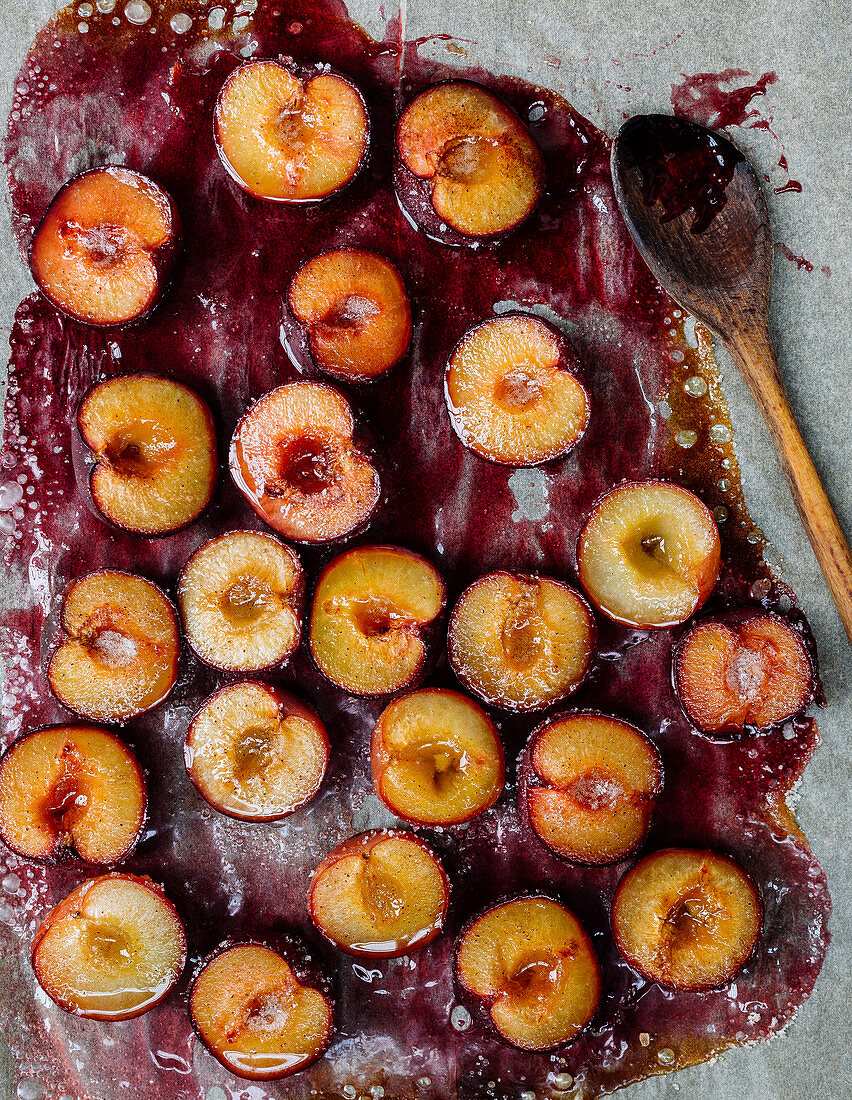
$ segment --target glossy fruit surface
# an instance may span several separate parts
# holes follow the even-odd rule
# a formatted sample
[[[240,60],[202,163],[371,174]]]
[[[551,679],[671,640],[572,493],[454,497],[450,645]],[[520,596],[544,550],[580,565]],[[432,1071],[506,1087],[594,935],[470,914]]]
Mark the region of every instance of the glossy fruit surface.
[[[145,818],[146,794],[144,776],[131,750],[106,728],[79,726],[56,726],[34,731],[14,742],[0,760],[0,838],[13,850],[28,859],[57,859],[72,850],[89,863],[117,864],[134,849]]]
[[[307,72],[303,78],[276,61],[252,61],[238,67],[226,81],[219,94],[215,112],[215,130],[220,159],[231,176],[245,191],[258,198],[279,202],[309,202],[324,199],[350,182],[364,162],[369,136],[369,122],[363,98],[357,88],[343,76],[330,72]]]
[[[498,904],[471,922],[458,941],[455,960],[456,979],[463,988],[481,1000],[498,1034],[510,1044],[529,1050],[551,1050],[572,1041],[583,1029],[595,1013],[601,993],[601,978],[598,962],[587,934],[572,913],[561,904],[545,896],[521,897]]]
[[[685,849],[669,849],[646,856],[627,873],[617,889],[612,908],[612,928],[617,944],[629,963],[650,980],[677,990],[700,990],[716,987],[731,980],[750,955],[761,932],[761,904],[753,883],[734,861],[710,852]]]
[[[322,991],[300,982],[293,968],[283,956],[260,942],[224,944],[207,959],[193,981],[188,1002],[191,1019],[203,1043],[219,1062],[237,1076],[254,1080],[268,1080],[286,1077],[307,1067],[320,1056],[330,1041],[333,1032],[334,1014],[332,1002]]]
[[[491,807],[502,792],[505,770],[503,747],[494,725],[480,707],[459,693],[444,689],[426,688],[394,700],[383,712],[373,732],[371,748],[372,773],[377,794],[393,813],[414,824],[450,826],[469,820]]]
[[[577,863],[608,864],[624,858],[640,844],[649,828],[656,798],[661,791],[663,774],[660,754],[652,742],[634,726],[604,714],[580,711],[559,716],[543,724],[533,735],[528,746],[528,767],[519,797],[534,831],[545,845],[559,855]]]
[[[51,999],[68,1012],[98,1020],[122,1020],[144,1014],[165,998],[179,977],[186,960],[186,942],[183,926],[175,909],[159,887],[148,878],[124,874],[111,874],[84,882],[49,913],[36,932],[32,948],[32,962],[38,982]]]
[[[784,619],[774,614],[758,613],[730,620],[707,619],[693,626],[679,643],[673,659],[674,679],[678,694],[689,718],[700,729],[709,733],[736,733],[746,727],[766,729],[786,720],[802,710],[814,696],[814,672],[812,660],[802,636]]]
[[[137,374],[109,378],[95,385],[81,402],[77,419],[81,438],[95,460],[90,477],[91,495],[96,506],[111,523],[141,535],[159,535],[176,531],[196,519],[210,501],[218,475],[215,429],[209,408],[190,388],[169,378],[151,374]]]
[[[307,328],[310,349],[313,360],[322,370],[344,381],[368,381],[393,368],[404,355],[409,345],[412,329],[411,309],[405,286],[397,269],[383,257],[363,250],[346,248],[323,253],[304,264],[295,274],[288,291],[289,307],[296,319]]]
[[[141,318],[154,307],[170,277],[176,248],[179,220],[172,199],[151,179],[125,167],[109,166],[90,170],[68,181],[58,192],[34,235],[29,257],[33,277],[43,293],[55,306],[74,319],[101,326],[121,325]]]

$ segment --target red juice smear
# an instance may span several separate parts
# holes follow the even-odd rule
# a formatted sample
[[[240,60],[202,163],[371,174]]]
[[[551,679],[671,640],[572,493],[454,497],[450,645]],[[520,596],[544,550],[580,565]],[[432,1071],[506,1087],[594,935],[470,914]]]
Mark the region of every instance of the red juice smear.
[[[738,89],[722,87],[752,74],[742,69],[731,68],[718,73],[700,73],[689,76],[682,74],[684,80],[678,85],[672,85],[671,102],[675,115],[715,129],[721,129],[748,124],[749,128],[765,129],[771,132],[768,121],[762,118],[757,108],[749,109],[756,96],[765,96],[768,87],[778,80],[776,72],[766,72],[753,84]]]
[[[144,574],[173,592],[177,573],[191,551],[222,530],[261,526],[224,472],[212,506],[196,524],[173,536],[147,541],[110,529],[87,507],[70,457],[76,406],[96,378],[134,370],[166,371],[196,387],[214,409],[221,454],[249,400],[284,381],[319,376],[283,303],[290,278],[304,258],[344,243],[379,250],[399,267],[412,299],[415,327],[412,351],[400,367],[368,387],[344,387],[386,456],[388,496],[364,540],[392,542],[425,553],[446,576],[450,605],[470,580],[496,567],[546,571],[576,584],[575,537],[595,498],[623,477],[667,476],[699,492],[720,518],[725,565],[708,610],[757,601],[797,615],[760,560],[759,540],[736,493],[737,473],[723,402],[688,397],[683,382],[697,372],[718,388],[707,341],[656,285],[636,254],[614,204],[606,137],[553,92],[470,68],[463,75],[486,83],[531,123],[547,162],[548,193],[530,221],[496,247],[448,248],[404,218],[394,191],[393,125],[400,104],[427,84],[460,72],[424,58],[389,25],[387,41],[373,43],[333,0],[261,2],[245,30],[209,31],[204,4],[181,4],[194,21],[184,36],[168,30],[175,4],[156,10],[144,29],[96,13],[82,36],[71,8],[43,30],[21,72],[7,146],[13,224],[23,250],[57,188],[90,164],[119,161],[151,175],[174,195],[184,222],[184,257],[171,292],[146,324],[112,333],[74,324],[34,294],[20,305],[14,330],[2,467],[9,484],[0,500],[10,539],[6,559],[22,600],[5,618],[10,673],[5,699],[6,741],[37,724],[69,720],[46,688],[41,664],[65,581],[106,562]],[[162,881],[185,921],[194,962],[226,937],[297,933],[335,977],[339,1032],[326,1057],[310,1070],[266,1091],[275,1097],[346,1096],[380,1086],[393,1098],[480,1100],[494,1080],[493,1096],[515,1096],[524,1088],[549,1096],[554,1073],[569,1073],[588,1098],[776,1032],[791,1018],[814,984],[826,949],[829,902],[824,876],[783,803],[819,740],[815,722],[804,717],[762,737],[721,744],[692,733],[671,687],[669,651],[679,632],[632,630],[601,619],[598,655],[590,677],[570,703],[619,714],[652,735],[662,754],[667,779],[647,848],[683,843],[722,849],[739,859],[758,883],[767,915],[761,946],[734,983],[712,993],[674,995],[639,979],[619,957],[608,928],[608,906],[625,866],[590,870],[557,861],[530,834],[517,813],[514,767],[501,802],[467,827],[425,833],[454,883],[447,932],[412,958],[363,966],[325,947],[308,919],[304,898],[311,871],[337,843],[365,826],[363,804],[374,807],[367,746],[382,701],[354,700],[323,682],[302,647],[291,665],[264,678],[292,688],[319,709],[335,751],[318,800],[276,827],[245,825],[212,812],[190,785],[182,763],[182,742],[191,713],[223,680],[185,651],[177,690],[165,704],[121,730],[147,770],[151,795],[147,832],[125,869]],[[6,857],[23,884],[0,924],[15,1002],[3,1010],[3,1027],[20,1071],[31,1064],[55,1092],[83,1097],[164,1096],[203,1100],[212,1085],[244,1088],[195,1044],[180,989],[148,1016],[110,1027],[67,1016],[39,997],[26,954],[33,922],[91,872],[77,861],[49,868]],[[252,42],[252,56],[328,62],[361,85],[372,116],[372,155],[366,170],[344,194],[311,210],[251,200],[226,177],[212,142],[212,109],[218,89]],[[592,1025],[572,1046],[552,1055],[515,1051],[461,1012],[452,980],[453,939],[469,916],[495,897],[544,885],[576,911],[593,938],[604,971],[604,996]],[[506,301],[545,307],[565,323],[594,405],[588,432],[571,456],[531,472],[488,465],[461,446],[446,414],[441,382],[447,357],[462,333]],[[494,713],[511,762],[541,717],[510,718]],[[311,579],[337,549],[299,550]],[[428,683],[456,687],[442,652]],[[686,447],[674,440],[676,428],[693,428],[700,442]]]
[[[814,264],[802,254],[798,255],[783,242],[775,242],[775,249],[785,258],[791,262],[795,263],[800,270],[804,270],[809,273],[813,272],[814,268]]]

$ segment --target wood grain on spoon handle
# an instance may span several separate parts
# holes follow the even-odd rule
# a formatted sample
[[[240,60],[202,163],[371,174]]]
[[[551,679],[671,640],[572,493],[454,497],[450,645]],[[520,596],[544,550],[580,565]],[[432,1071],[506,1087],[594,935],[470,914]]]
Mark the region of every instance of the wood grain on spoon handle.
[[[768,426],[803,524],[849,637],[852,642],[852,553],[791,411],[780,375],[768,330],[762,325],[752,328],[750,323],[748,330],[729,335],[728,345]]]

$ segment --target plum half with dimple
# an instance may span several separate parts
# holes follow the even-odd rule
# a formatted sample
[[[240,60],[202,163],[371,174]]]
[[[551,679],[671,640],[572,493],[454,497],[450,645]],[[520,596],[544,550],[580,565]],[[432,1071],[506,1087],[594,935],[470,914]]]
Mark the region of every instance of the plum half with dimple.
[[[620,861],[638,847],[648,831],[656,799],[662,787],[663,774],[660,755],[653,742],[635,727],[616,718],[590,710],[563,713],[542,724],[531,736],[522,766],[519,800],[535,833],[544,845],[559,856],[577,863],[595,865]]]
[[[240,420],[233,436],[230,459],[231,474],[237,486],[256,513],[279,534],[296,542],[321,543],[344,539],[369,523],[381,496],[380,476],[369,454],[355,441],[356,423],[349,403],[338,390],[324,383],[296,382],[283,385],[261,397]]]
[[[533,212],[544,190],[544,166],[540,149],[519,116],[488,89],[468,81],[449,81],[426,88],[409,103],[399,119],[396,138],[398,152],[405,169],[413,176],[427,182],[434,212],[449,226],[468,238],[496,237],[517,227]]]
[[[498,571],[479,578],[462,593],[451,615],[448,636],[449,663],[462,683],[486,702],[512,711],[527,711],[548,706],[575,691],[588,672],[597,639],[594,618],[584,599],[569,586],[552,578]]]
[[[58,642],[48,663],[47,674],[51,689],[59,701],[71,710],[94,721],[123,722],[153,708],[166,698],[176,683],[180,649],[177,619],[172,603],[157,586],[145,578],[117,570],[101,569],[73,580],[67,588],[62,601]]]
[[[411,308],[405,286],[396,268],[382,256],[359,249],[348,248],[325,252],[307,261],[295,274],[288,290],[288,302],[292,315],[306,328],[312,358],[320,369],[343,381],[366,382],[378,377],[397,365],[407,350],[412,334]]]
[[[137,841],[146,815],[146,789],[142,772],[132,751],[109,730],[92,726],[74,725],[49,727],[31,732],[14,742],[0,760],[0,838],[13,850],[28,859],[58,859],[72,850],[88,863],[115,864],[131,853]]]
[[[336,847],[322,862],[314,873],[308,896],[309,911],[315,924],[327,939],[349,954],[379,958],[396,957],[424,947],[441,932],[449,904],[449,881],[440,863],[426,843],[414,834],[395,830],[379,829],[350,838]]]
[[[263,943],[253,941],[236,943],[226,941],[204,960],[193,981],[189,997],[189,1012],[194,1027],[207,1049],[231,1073],[250,1080],[269,1080],[282,1078],[305,1069],[321,1055],[331,1041],[334,1025],[334,1003],[325,991],[301,978],[295,966],[278,951]]]
[[[595,504],[580,533],[577,550],[578,571],[581,584],[594,605],[612,620],[637,627],[658,628],[676,625],[686,620],[704,603],[717,582],[721,564],[721,542],[712,513],[696,495],[674,483],[652,480],[625,482],[614,487]]]
[[[611,922],[615,941],[627,961],[642,975],[664,987],[682,991],[695,991],[719,987],[732,979],[750,956],[761,932],[762,910],[759,895],[749,876],[730,858],[708,851],[674,848],[649,854],[626,873],[619,885],[612,905]]]
[[[190,778],[203,797],[220,812],[239,819],[251,821],[276,821],[312,800],[320,788],[329,759],[329,743],[325,728],[317,713],[286,690],[254,681],[244,681],[223,687],[204,702],[190,724],[185,743],[185,761]]]
[[[316,202],[332,195],[352,181],[365,161],[369,138],[369,121],[363,97],[353,83],[341,74],[320,69],[300,75],[275,60],[260,60],[243,63],[230,74],[220,91],[215,110],[215,135],[220,159],[231,177],[249,194],[268,201],[291,203]]]
[[[81,438],[95,460],[90,475],[91,498],[104,517],[116,526],[140,535],[162,535],[174,532],[195,520],[211,500],[218,472],[214,423],[208,407],[189,387],[172,379],[148,373],[111,377],[96,384],[85,396],[78,411],[77,423]]]
[[[82,883],[50,912],[37,930],[32,947],[32,962],[37,980],[51,999],[68,1012],[93,1019],[117,1021],[141,1015],[164,999],[178,980],[186,960],[186,938],[179,915],[160,887],[148,878],[114,872]]]
[[[127,168],[108,165],[87,171],[66,183],[57,194],[35,232],[29,254],[30,268],[37,284],[46,298],[71,318],[99,326],[116,326],[141,319],[156,305],[169,280],[177,249],[180,220],[171,197],[151,179]]]
[[[708,734],[735,734],[747,727],[760,730],[770,728],[792,717],[804,709],[814,697],[815,676],[812,658],[801,634],[782,616],[766,612],[747,613],[737,616],[706,618],[692,626],[678,644],[673,659],[674,684],[686,714],[696,727]]]
[[[485,1011],[500,1037],[515,1047],[535,1051],[549,1051],[571,1042],[586,1027],[597,1009],[601,992],[600,968],[589,937],[574,915],[561,903],[543,895],[521,896],[497,904],[469,922],[456,943],[455,978],[464,991],[474,996]]]
[[[187,638],[194,651],[205,662],[224,671],[253,672],[285,663],[297,649],[301,636],[301,611],[304,583],[303,567],[294,551],[270,535],[248,530],[229,532],[211,539],[192,554],[184,566],[179,579],[177,597]]]

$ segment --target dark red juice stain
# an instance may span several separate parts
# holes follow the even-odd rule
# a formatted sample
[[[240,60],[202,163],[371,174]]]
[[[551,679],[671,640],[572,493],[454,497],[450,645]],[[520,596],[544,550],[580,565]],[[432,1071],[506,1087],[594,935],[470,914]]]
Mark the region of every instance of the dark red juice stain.
[[[672,85],[671,102],[675,115],[715,129],[746,125],[750,128],[771,130],[768,121],[761,116],[757,108],[749,109],[753,100],[758,96],[765,96],[768,87],[778,80],[776,72],[766,72],[753,84],[739,88],[723,87],[751,75],[747,70],[731,68],[718,73],[700,73],[689,76],[683,74],[682,84]]]
[[[707,470],[677,445],[655,409],[676,381],[669,334],[676,309],[640,262],[614,204],[607,138],[553,92],[470,68],[463,75],[487,83],[525,118],[534,103],[545,110],[533,127],[549,171],[546,196],[530,222],[496,246],[451,248],[415,226],[400,208],[428,217],[393,162],[393,127],[400,104],[425,85],[460,71],[423,58],[390,27],[385,42],[373,42],[334,0],[261,0],[245,34],[207,33],[207,6],[182,3],[195,22],[183,37],[168,31],[175,4],[156,11],[149,31],[95,13],[84,36],[72,7],[42,30],[22,70],[8,133],[7,155],[13,224],[23,252],[56,189],[83,167],[117,161],[152,175],[175,196],[184,224],[184,261],[162,307],[139,327],[105,333],[68,321],[36,294],[21,303],[14,328],[2,466],[22,503],[2,518],[15,529],[5,558],[25,601],[4,619],[10,673],[5,700],[6,740],[40,724],[69,720],[46,687],[41,663],[60,593],[68,578],[107,563],[147,575],[172,591],[188,554],[216,533],[260,524],[224,472],[213,504],[198,522],[177,535],[146,541],[106,527],[90,508],[70,457],[76,405],[94,379],[126,371],[164,371],[194,385],[214,409],[223,456],[236,421],[253,398],[285,380],[319,376],[283,303],[294,269],[320,250],[345,244],[374,248],[399,265],[412,299],[416,327],[411,352],[400,368],[368,387],[346,389],[384,451],[386,499],[366,537],[423,551],[442,569],[452,602],[472,579],[497,566],[540,571],[576,580],[576,535],[596,496],[623,478],[666,476],[694,488],[712,507],[724,502]],[[181,747],[190,715],[222,679],[185,651],[177,689],[165,704],[122,729],[149,774],[148,830],[124,869],[162,881],[186,922],[192,961],[226,938],[297,932],[335,977],[338,1033],[326,1057],[310,1070],[264,1090],[277,1098],[343,1097],[381,1086],[395,1100],[517,1096],[523,1088],[548,1096],[554,1073],[569,1073],[585,1097],[597,1096],[654,1073],[704,1060],[732,1044],[767,1038],[785,1025],[813,987],[827,947],[830,904],[823,872],[785,808],[784,796],[801,775],[819,739],[814,720],[804,717],[766,735],[723,744],[698,736],[689,727],[671,686],[670,653],[679,631],[634,631],[603,620],[594,672],[571,703],[620,714],[655,737],[667,779],[648,845],[684,844],[723,849],[742,861],[758,884],[766,914],[760,947],[733,984],[708,993],[675,995],[641,979],[622,961],[609,930],[608,909],[625,865],[593,870],[561,862],[539,845],[517,812],[515,768],[499,805],[466,827],[427,833],[454,885],[447,933],[412,958],[362,966],[324,947],[308,919],[304,898],[311,871],[337,842],[359,828],[361,806],[372,793],[367,744],[383,702],[354,700],[323,682],[303,649],[269,681],[292,686],[317,707],[335,748],[327,782],[314,804],[275,827],[247,826],[212,813],[186,778]],[[511,471],[484,462],[460,445],[446,414],[441,382],[447,357],[461,335],[505,299],[546,306],[575,325],[571,338],[594,403],[589,431],[572,455],[541,470],[550,506],[546,522],[513,518]],[[1,924],[14,1003],[3,1010],[3,1029],[19,1068],[35,1065],[54,1095],[201,1099],[220,1081],[238,1096],[244,1087],[195,1045],[183,998],[188,981],[148,1016],[108,1026],[65,1015],[39,997],[27,956],[31,923],[92,872],[72,860],[52,868],[18,862],[25,895],[11,897],[12,925]],[[330,62],[363,88],[372,118],[372,152],[366,169],[346,193],[317,207],[284,207],[250,199],[224,173],[212,141],[212,112],[217,92],[251,40],[254,56]],[[453,939],[470,914],[500,895],[543,886],[574,909],[591,934],[605,975],[601,1008],[574,1044],[555,1054],[522,1053],[499,1042],[479,1017],[454,1028]],[[785,600],[738,523],[723,525],[724,568],[711,608]],[[511,762],[538,720],[495,715]],[[299,550],[311,578],[337,550]],[[442,652],[429,682],[456,687]]]
[[[798,255],[785,244],[781,242],[775,242],[775,249],[788,260],[796,264],[799,269],[811,273],[814,269],[814,264],[802,254]]]

